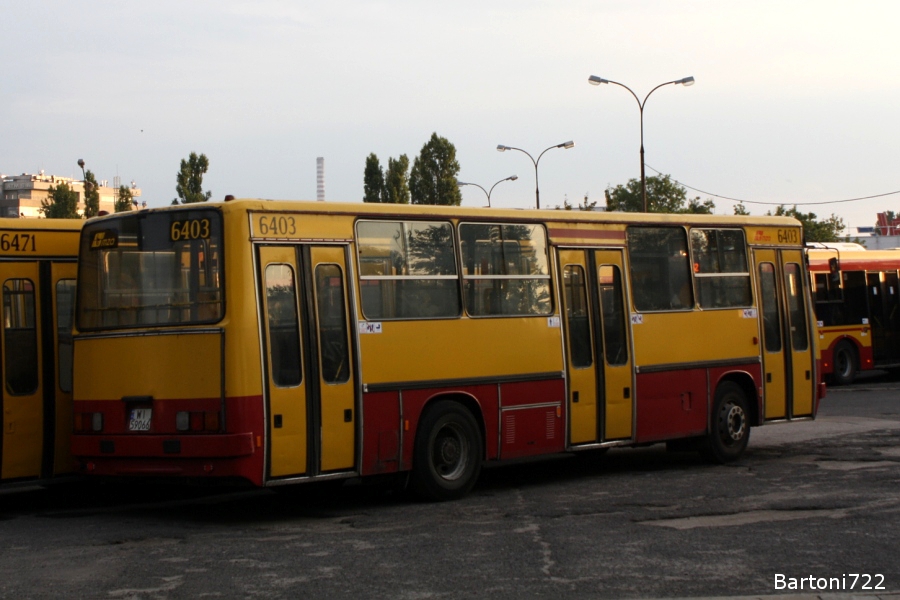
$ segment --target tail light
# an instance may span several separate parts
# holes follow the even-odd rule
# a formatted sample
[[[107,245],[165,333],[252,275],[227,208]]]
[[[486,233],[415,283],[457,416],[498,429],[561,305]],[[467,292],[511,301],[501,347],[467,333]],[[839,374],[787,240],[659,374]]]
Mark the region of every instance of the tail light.
[[[220,428],[220,420],[218,411],[180,411],[176,413],[176,429],[179,431],[198,431],[217,432]]]
[[[103,426],[104,422],[103,413],[97,412],[89,413],[74,413],[73,431],[77,433],[85,433],[92,432],[97,433],[103,431]]]

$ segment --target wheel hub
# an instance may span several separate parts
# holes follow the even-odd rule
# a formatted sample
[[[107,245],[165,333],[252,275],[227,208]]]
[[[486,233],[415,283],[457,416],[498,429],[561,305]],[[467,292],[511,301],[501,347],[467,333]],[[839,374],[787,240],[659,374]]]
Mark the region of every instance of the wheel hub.
[[[726,422],[726,430],[729,437],[734,441],[739,441],[743,437],[745,432],[746,422],[744,411],[738,406],[732,405],[728,410],[725,418]]]

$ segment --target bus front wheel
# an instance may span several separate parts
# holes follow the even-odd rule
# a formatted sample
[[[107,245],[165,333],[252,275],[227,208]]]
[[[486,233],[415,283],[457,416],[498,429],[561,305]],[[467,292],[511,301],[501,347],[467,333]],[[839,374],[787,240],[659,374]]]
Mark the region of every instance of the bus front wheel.
[[[852,344],[846,341],[841,341],[835,348],[833,354],[833,361],[834,369],[832,375],[832,381],[837,385],[848,385],[854,381],[858,368],[857,363],[856,354]]]
[[[472,414],[461,404],[451,401],[441,401],[429,408],[419,424],[415,443],[412,478],[413,490],[425,500],[442,501],[459,499],[471,490],[480,474],[483,452],[479,428]]]
[[[723,382],[717,389],[709,431],[702,452],[705,457],[712,462],[725,463],[738,459],[747,447],[750,433],[750,425],[747,400],[744,392],[741,387],[732,382]]]

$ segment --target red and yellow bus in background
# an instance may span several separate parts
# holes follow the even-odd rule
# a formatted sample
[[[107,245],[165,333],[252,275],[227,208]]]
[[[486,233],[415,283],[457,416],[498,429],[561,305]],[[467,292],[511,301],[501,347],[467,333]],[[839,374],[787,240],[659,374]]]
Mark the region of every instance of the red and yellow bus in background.
[[[261,486],[407,472],[419,494],[432,499],[459,498],[474,485],[483,461],[670,441],[678,447],[694,445],[716,461],[735,460],[745,450],[752,425],[814,418],[821,393],[809,285],[800,224],[788,218],[467,209],[443,207],[241,200],[118,214],[87,223],[81,238],[75,344],[74,451],[83,474],[243,479]]]
[[[824,375],[837,384],[851,383],[858,372],[863,370],[900,367],[900,287],[898,277],[900,273],[900,251],[868,251],[855,243],[808,249],[810,270],[814,288],[817,321]]]
[[[72,319],[74,312],[76,269],[81,220],[15,219],[0,219],[0,280],[3,304],[3,330],[0,339],[0,371],[3,379],[0,394],[0,487],[23,482],[45,481],[74,471],[69,445],[72,427]]]

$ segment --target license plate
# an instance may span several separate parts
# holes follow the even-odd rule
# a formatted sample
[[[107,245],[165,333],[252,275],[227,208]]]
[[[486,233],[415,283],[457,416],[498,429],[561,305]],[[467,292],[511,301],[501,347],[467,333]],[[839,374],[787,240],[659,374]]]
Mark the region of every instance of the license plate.
[[[140,408],[130,410],[128,429],[130,431],[150,431],[151,420],[152,412],[152,408]]]

